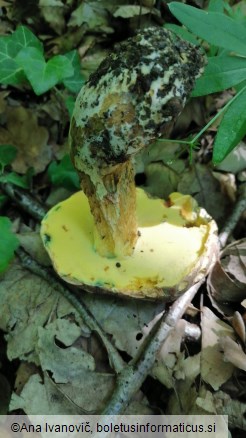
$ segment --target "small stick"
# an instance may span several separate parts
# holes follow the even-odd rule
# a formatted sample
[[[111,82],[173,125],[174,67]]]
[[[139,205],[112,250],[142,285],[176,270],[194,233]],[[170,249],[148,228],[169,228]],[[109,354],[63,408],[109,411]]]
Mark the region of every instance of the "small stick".
[[[159,327],[150,334],[151,339],[150,339],[138,358],[133,359],[133,361],[122,370],[118,376],[115,389],[107,405],[101,413],[104,415],[117,415],[123,413],[133,396],[140,388],[145,379],[151,370],[155,362],[157,354],[170,332],[175,326],[177,322],[181,317],[204,281],[204,279],[194,285],[189,289],[174,302],[167,314],[164,314],[160,323],[158,322]]]
[[[241,216],[246,209],[246,183],[244,183],[240,186],[239,191],[239,196],[235,205],[233,211],[227,220],[225,225],[222,230],[219,236],[219,239],[221,248],[225,247],[225,246],[230,235],[235,228]]]
[[[0,183],[0,187],[12,200],[13,201],[23,210],[29,214],[35,219],[39,221],[44,217],[47,211],[40,203],[27,193],[16,186],[12,184],[8,183]]]

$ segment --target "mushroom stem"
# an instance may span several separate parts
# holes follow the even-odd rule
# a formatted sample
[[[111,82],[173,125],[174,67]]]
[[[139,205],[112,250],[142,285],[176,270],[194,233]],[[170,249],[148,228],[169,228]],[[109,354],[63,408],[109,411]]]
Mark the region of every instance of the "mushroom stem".
[[[119,256],[123,257],[132,255],[137,238],[136,207],[136,199],[132,161],[135,154],[153,142],[170,129],[176,120],[193,88],[195,80],[202,72],[204,61],[203,56],[195,46],[178,38],[166,29],[154,27],[142,30],[135,36],[121,43],[107,56],[81,89],[76,101],[70,128],[70,137],[71,157],[75,167],[81,178],[81,186],[87,196],[95,223],[94,247],[100,255],[107,257]]]
[[[94,185],[88,174],[80,174],[81,178],[81,186],[83,190],[88,198],[95,225],[94,230],[94,243],[95,249],[101,256],[108,257],[118,256],[123,257],[133,254],[135,244],[137,240],[136,199],[136,192],[134,180],[134,172],[131,160],[116,165],[112,168],[110,173],[101,174],[101,184]],[[105,195],[101,196],[102,188]]]

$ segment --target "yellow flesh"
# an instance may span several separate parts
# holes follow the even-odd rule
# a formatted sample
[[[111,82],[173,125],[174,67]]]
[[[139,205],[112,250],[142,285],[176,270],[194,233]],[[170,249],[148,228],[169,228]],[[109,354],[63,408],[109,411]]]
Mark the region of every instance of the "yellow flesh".
[[[200,219],[194,209],[194,202],[190,196],[184,196],[176,193],[171,196],[171,201],[175,204],[168,208],[162,200],[149,198],[142,189],[137,189],[137,211],[139,236],[133,255],[126,258],[103,258],[93,248],[93,219],[91,215],[87,198],[82,191],[78,192],[51,209],[42,221],[41,234],[46,248],[59,275],[70,283],[100,287],[109,291],[125,294],[148,296],[157,296],[159,290],[179,285],[178,290],[183,288],[182,280],[191,272],[204,250],[206,241],[209,231],[209,226],[206,221]],[[203,223],[196,227],[196,223]]]

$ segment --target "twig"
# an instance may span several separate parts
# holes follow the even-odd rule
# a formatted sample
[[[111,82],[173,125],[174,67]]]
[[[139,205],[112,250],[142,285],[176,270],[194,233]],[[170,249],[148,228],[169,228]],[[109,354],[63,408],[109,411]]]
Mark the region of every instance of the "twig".
[[[120,372],[125,364],[118,351],[109,340],[99,323],[98,323],[85,304],[77,299],[63,284],[59,282],[59,279],[55,278],[53,273],[47,268],[41,266],[24,251],[19,248],[16,252],[23,266],[31,272],[37,275],[42,278],[46,281],[66,299],[70,302],[82,318],[85,323],[92,331],[96,332],[102,341],[108,353],[111,366],[115,370],[116,374]]]
[[[35,219],[39,221],[44,217],[47,211],[40,203],[31,196],[28,194],[23,190],[12,184],[8,183],[0,183],[0,186],[3,191],[19,206],[26,212],[32,216]]]
[[[201,330],[199,326],[195,324],[190,323],[187,321],[185,321],[184,337],[186,341],[187,340],[195,342],[199,341],[201,337]]]
[[[161,321],[158,325],[157,329],[145,347],[137,361],[135,359],[121,371],[118,376],[115,389],[112,396],[102,414],[105,415],[117,415],[123,413],[133,396],[140,388],[145,379],[149,373],[155,362],[157,354],[170,332],[175,326],[177,322],[181,317],[199,289],[204,280],[203,280],[193,286],[179,298],[174,303],[167,314],[163,316]]]
[[[221,249],[225,246],[230,235],[235,228],[241,216],[246,209],[246,183],[242,183],[239,189],[239,196],[235,205],[232,213],[227,220],[227,221],[219,236],[219,238]]]

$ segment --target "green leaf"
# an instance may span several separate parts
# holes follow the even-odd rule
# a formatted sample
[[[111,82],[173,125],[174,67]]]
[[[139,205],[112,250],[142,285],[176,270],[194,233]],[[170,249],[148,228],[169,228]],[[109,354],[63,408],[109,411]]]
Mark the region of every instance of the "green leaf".
[[[22,188],[26,189],[30,187],[29,180],[28,182],[28,177],[25,175],[21,176],[14,172],[9,172],[11,173],[7,173],[4,175],[0,176],[0,181],[4,183],[10,183]]]
[[[11,224],[10,220],[6,217],[0,216],[0,273],[2,273],[8,266],[14,255],[14,251],[15,251],[19,244],[18,240],[11,230]]]
[[[57,83],[62,82],[65,78],[73,75],[74,70],[69,59],[61,55],[55,56],[46,63],[42,53],[36,48],[29,47],[21,50],[17,55],[16,60],[23,69],[34,91],[37,95],[41,95],[57,84]]]
[[[231,104],[226,111],[222,120],[220,124],[214,144],[213,155],[213,163],[216,164],[220,163],[237,145],[240,141],[246,134],[246,87]]]
[[[16,85],[22,82],[25,78],[22,69],[18,64],[15,59],[19,51],[25,48],[30,47],[34,47],[41,52],[43,52],[43,45],[38,39],[29,29],[24,26],[20,26],[12,35],[0,37],[0,83],[8,85]]]
[[[22,69],[20,67],[12,57],[11,42],[9,37],[4,36],[0,38],[0,83],[8,85],[15,85],[21,82],[23,79]]]
[[[12,162],[15,158],[17,154],[17,150],[15,146],[11,145],[0,145],[0,166],[2,169],[3,172],[4,167]]]
[[[70,158],[69,155],[65,155],[59,164],[55,163],[56,162],[51,163],[48,169],[48,174],[52,183],[53,184],[57,186],[62,186],[68,189],[69,190],[76,190],[80,187],[79,178],[73,166]]]
[[[186,29],[180,26],[174,24],[168,23],[166,25],[165,23],[165,28],[170,30],[176,34],[183,39],[195,45],[198,45],[199,43],[195,36]]]
[[[191,6],[190,6],[176,2],[169,3],[170,10],[175,17],[190,30],[201,38],[216,46],[223,47],[234,52],[244,55],[246,55],[246,27],[242,24],[229,17],[224,14],[216,12],[203,11]]]
[[[30,47],[34,47],[38,49],[42,54],[44,50],[43,45],[41,42],[27,27],[23,26],[19,26],[14,33],[10,36],[11,42],[11,43],[15,49],[15,54],[16,56],[18,52],[24,48]]]
[[[228,56],[220,56],[218,57],[214,57],[208,58],[208,63],[206,67],[203,75],[196,81],[196,85],[193,91],[192,96],[201,96],[212,93],[220,91],[234,86],[244,80],[246,76],[246,59],[238,57]]]
[[[9,198],[5,195],[0,195],[0,209],[4,206],[8,199]]]
[[[223,13],[224,9],[224,1],[222,0],[210,0],[208,7],[208,11],[216,12],[220,12]]]
[[[75,98],[71,95],[67,97],[65,101],[65,104],[69,114],[71,120],[71,118],[74,110],[75,104]]]
[[[73,76],[69,77],[70,78],[64,80],[63,83],[66,88],[72,92],[77,94],[80,90],[85,80],[84,79],[81,73],[80,59],[77,50],[72,50],[74,51],[69,52],[64,55],[70,61],[73,68],[74,68],[74,72]]]

